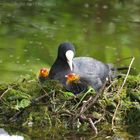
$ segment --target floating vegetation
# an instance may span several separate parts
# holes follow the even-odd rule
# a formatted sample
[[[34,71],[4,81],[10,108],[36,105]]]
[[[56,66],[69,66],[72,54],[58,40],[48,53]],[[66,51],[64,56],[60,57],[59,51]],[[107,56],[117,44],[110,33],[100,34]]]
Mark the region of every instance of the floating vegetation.
[[[100,130],[104,124],[110,124],[114,128],[121,124],[140,124],[140,75],[135,76],[131,75],[128,76],[124,86],[120,93],[120,89],[125,79],[126,75],[121,75],[121,78],[115,79],[108,85],[104,86],[99,93],[95,93],[93,89],[89,87],[89,89],[86,93],[82,93],[75,95],[73,93],[65,91],[62,86],[58,81],[50,80],[41,85],[37,80],[35,75],[31,76],[28,76],[23,79],[20,79],[18,82],[9,84],[0,84],[0,124],[14,124],[25,126],[27,127],[38,126],[60,127],[68,129],[83,130],[83,131],[92,130],[97,134]]]

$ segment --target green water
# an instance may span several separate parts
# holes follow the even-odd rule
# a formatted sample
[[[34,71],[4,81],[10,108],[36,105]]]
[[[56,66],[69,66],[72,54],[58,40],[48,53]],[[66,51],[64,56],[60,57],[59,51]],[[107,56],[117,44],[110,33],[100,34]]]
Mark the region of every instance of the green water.
[[[140,7],[140,1],[138,0],[130,1],[132,0],[117,0],[113,1],[107,0],[108,1],[100,0],[73,0],[69,1],[61,0],[16,0],[12,1],[8,0],[0,0],[0,73],[1,75],[0,79],[0,83],[18,80],[20,76],[24,76],[25,74],[36,73],[42,67],[47,67],[49,68],[52,64],[57,54],[57,48],[60,43],[67,41],[74,43],[76,50],[76,56],[90,56],[100,60],[104,62],[110,62],[114,63],[117,59],[121,59],[126,57],[135,56],[136,58],[133,67],[136,67],[138,72],[140,67],[140,33],[140,13],[139,15]],[[118,66],[125,65],[129,65],[130,59],[129,60],[120,62]]]
[[[115,63],[119,59],[133,56],[136,58],[133,65],[139,73],[140,65],[140,0],[116,0],[112,1],[108,0],[68,0],[70,1],[62,0],[0,0],[0,75],[0,83],[15,81],[27,74],[33,73],[37,74],[40,68],[45,67],[50,68],[57,54],[57,49],[59,44],[66,41],[71,42],[76,46],[76,56],[91,56],[104,62]],[[31,129],[27,130],[19,131],[19,129],[12,129],[13,133],[8,127],[8,132],[21,135],[26,135],[27,139],[39,139],[52,137],[51,133],[46,134],[46,130],[39,129],[37,133]],[[112,133],[106,132],[101,133],[97,139],[127,139],[136,137],[139,138],[140,134],[138,134],[139,130],[135,131],[138,133],[133,133],[134,127],[130,129],[125,129],[127,132],[118,132],[117,135],[112,136]],[[84,140],[89,138],[93,139],[92,133],[78,134],[68,132],[63,134],[68,139]],[[117,66],[127,65],[128,66],[131,60],[132,59],[121,61]],[[54,139],[62,139],[62,136],[55,132]]]

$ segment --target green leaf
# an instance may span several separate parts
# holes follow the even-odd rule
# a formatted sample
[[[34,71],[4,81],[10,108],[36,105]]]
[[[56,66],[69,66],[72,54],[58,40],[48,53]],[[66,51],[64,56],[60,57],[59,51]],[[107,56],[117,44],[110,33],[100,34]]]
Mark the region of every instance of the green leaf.
[[[100,113],[94,111],[92,114],[94,118],[99,119],[102,117],[102,114],[98,114]]]
[[[63,92],[63,93],[65,97],[69,97],[76,96],[71,92]]]
[[[26,99],[23,99],[20,101],[17,100],[17,104],[13,107],[14,109],[19,110],[19,109],[28,107],[30,104],[31,103],[30,100]]]
[[[31,103],[30,100],[26,99],[22,99],[19,104],[19,107],[22,108],[28,107],[30,104]]]
[[[28,99],[32,97],[30,95],[19,90],[17,90],[13,89],[9,91],[9,94],[6,94],[5,98],[7,98],[5,99],[12,101],[10,100],[23,99],[21,98]]]

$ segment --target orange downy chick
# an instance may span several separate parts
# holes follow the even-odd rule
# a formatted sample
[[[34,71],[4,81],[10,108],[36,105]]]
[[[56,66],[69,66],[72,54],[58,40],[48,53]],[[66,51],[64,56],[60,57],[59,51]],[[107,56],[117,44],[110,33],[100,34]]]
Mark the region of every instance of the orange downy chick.
[[[79,75],[74,73],[72,73],[65,75],[65,76],[67,80],[66,79],[66,84],[68,84],[74,81],[78,81],[80,78],[80,76]]]
[[[41,70],[40,68],[39,77],[48,77],[49,72],[48,69],[44,68],[42,68]]]

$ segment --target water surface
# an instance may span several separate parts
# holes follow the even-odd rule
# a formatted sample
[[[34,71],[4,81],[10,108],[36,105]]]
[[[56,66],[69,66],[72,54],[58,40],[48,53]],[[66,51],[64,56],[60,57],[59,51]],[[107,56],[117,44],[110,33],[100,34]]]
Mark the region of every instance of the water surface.
[[[113,63],[120,59],[127,57],[134,56],[136,57],[134,64],[138,71],[140,67],[140,44],[140,16],[139,12],[140,2],[139,0],[131,1],[119,0],[113,1],[109,1],[100,0],[92,1],[88,0],[68,1],[67,2],[63,0],[58,1],[54,0],[34,0],[21,0],[23,1],[16,0],[12,1],[8,0],[1,0],[0,3],[0,75],[1,73],[0,83],[13,81],[19,79],[20,76],[24,76],[25,74],[36,73],[42,67],[50,67],[56,57],[57,53],[57,49],[59,44],[66,41],[71,42],[75,45],[76,49],[76,56],[90,56],[105,62]],[[129,65],[130,59],[126,61],[122,61],[117,66],[125,65]]]

